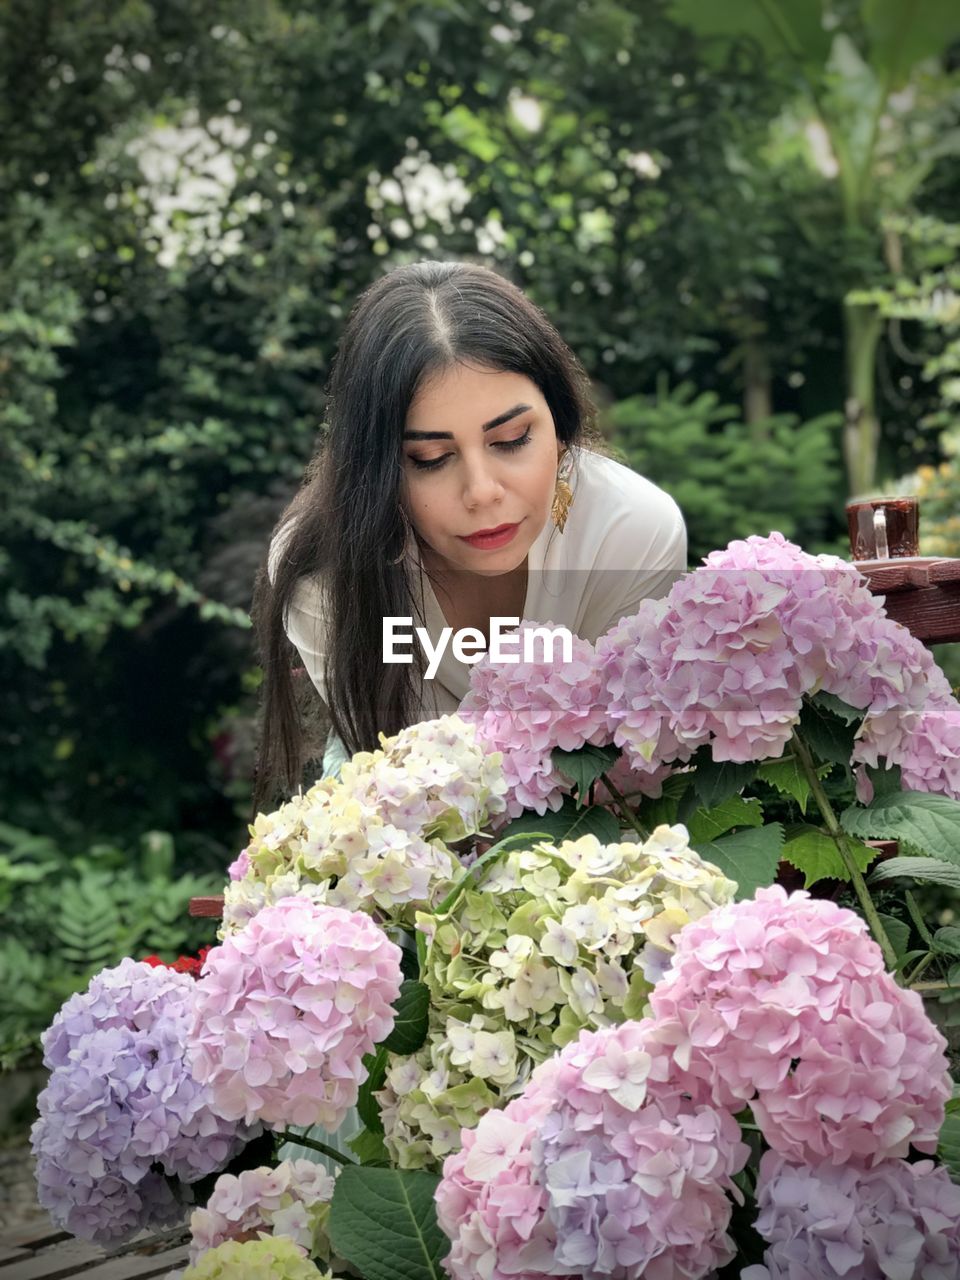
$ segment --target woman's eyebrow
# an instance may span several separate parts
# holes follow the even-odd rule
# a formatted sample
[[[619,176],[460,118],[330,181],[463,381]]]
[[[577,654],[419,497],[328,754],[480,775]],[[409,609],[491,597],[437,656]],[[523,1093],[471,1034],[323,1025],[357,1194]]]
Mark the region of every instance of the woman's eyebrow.
[[[482,429],[485,432],[495,428],[524,412],[530,411],[531,406],[523,403],[514,406],[483,424]],[[453,434],[449,432],[433,431],[417,431],[413,430],[404,432],[404,440],[419,441],[426,440],[453,439]]]

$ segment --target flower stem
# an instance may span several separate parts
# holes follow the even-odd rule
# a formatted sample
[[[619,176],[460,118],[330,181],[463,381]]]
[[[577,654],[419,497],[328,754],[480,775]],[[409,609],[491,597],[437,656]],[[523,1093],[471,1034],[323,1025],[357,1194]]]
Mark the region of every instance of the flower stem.
[[[643,840],[649,839],[649,835],[637,820],[624,796],[612,782],[607,773],[601,773],[600,777],[610,793],[614,798],[621,814],[624,819]]]
[[[829,834],[836,845],[843,863],[852,883],[864,915],[877,942],[880,946],[888,969],[895,970],[897,965],[897,955],[884,928],[863,877],[848,847],[847,838],[841,827],[822,785],[810,751],[795,731],[792,742],[799,762],[806,776]]]
[[[296,1145],[299,1145],[316,1151],[342,1165],[351,1165],[356,1163],[354,1160],[324,1143],[289,1131],[275,1131],[277,1139]]]
[[[912,971],[909,978],[904,973],[904,985],[915,989],[914,985],[922,972],[924,972],[934,958],[933,952],[927,952],[927,954],[921,957]]]

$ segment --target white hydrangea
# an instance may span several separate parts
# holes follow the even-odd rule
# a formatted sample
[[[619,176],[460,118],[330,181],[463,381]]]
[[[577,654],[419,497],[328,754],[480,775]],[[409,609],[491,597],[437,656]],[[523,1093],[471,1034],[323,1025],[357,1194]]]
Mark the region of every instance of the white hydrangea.
[[[295,893],[349,909],[378,910],[400,920],[411,920],[414,907],[427,907],[462,867],[450,845],[482,831],[491,818],[504,812],[506,787],[499,754],[486,752],[477,742],[475,727],[451,715],[409,727],[390,739],[382,736],[380,750],[357,754],[343,766],[339,780],[325,779],[269,814],[259,814],[250,829],[251,842],[237,861],[240,877],[227,885],[221,939],[243,927],[261,909]]]

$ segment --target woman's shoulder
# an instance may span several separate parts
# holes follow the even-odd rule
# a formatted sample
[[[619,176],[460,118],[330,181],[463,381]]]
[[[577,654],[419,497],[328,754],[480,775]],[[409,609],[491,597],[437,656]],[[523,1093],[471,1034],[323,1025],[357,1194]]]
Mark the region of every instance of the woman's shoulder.
[[[612,533],[649,545],[675,539],[685,532],[683,517],[677,502],[657,484],[611,457],[582,449],[578,455],[575,473],[573,510],[578,513],[578,533],[592,540],[603,541]]]

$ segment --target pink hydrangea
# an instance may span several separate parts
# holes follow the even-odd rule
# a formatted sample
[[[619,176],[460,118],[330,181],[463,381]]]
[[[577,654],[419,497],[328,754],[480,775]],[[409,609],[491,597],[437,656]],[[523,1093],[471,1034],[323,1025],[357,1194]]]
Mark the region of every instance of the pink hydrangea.
[[[295,895],[262,910],[241,930],[210,952],[199,984],[190,1047],[191,1064],[198,1079],[210,1086],[218,1112],[228,1118],[260,1119],[269,1124],[319,1125],[334,1131],[355,1099],[366,1072],[361,1058],[391,1031],[401,982],[400,950],[367,915],[319,904]]]
[[[888,766],[899,765],[901,769],[901,785],[905,789],[946,795],[954,799],[960,799],[960,705],[953,695],[930,698],[915,716],[903,721],[892,742],[881,731],[883,727],[870,720],[865,723],[854,752],[854,759],[872,765],[878,764],[881,756],[885,757]],[[858,776],[858,797],[866,804],[872,799],[872,786]]]
[[[864,576],[853,566],[833,556],[812,556],[774,532],[768,538],[752,537],[706,556],[703,566],[679,581],[663,601],[643,602],[635,617],[624,619],[597,643],[608,691],[611,731],[636,768],[651,772],[667,764],[687,761],[697,748],[709,742],[714,759],[743,762],[780,757],[798,721],[803,697],[822,691],[833,694],[866,714],[864,760],[893,752],[927,698],[946,696],[949,685],[925,646],[883,613],[883,599],[872,596]]]
[[[648,1020],[582,1034],[554,1059],[535,1071],[523,1096],[501,1112],[487,1112],[475,1131],[464,1131],[464,1150],[447,1159],[437,1198],[439,1222],[454,1243],[446,1264],[454,1279],[563,1276],[625,1280],[641,1275],[647,1280],[701,1277],[734,1258],[735,1246],[727,1233],[732,1207],[728,1194],[740,1198],[731,1176],[743,1167],[750,1152],[730,1111],[710,1105],[702,1088],[677,1071],[653,1024]]]
[[[882,954],[859,916],[828,901],[775,886],[758,890],[754,899],[713,910],[677,935],[674,962],[649,999],[661,1033],[673,1042],[676,1064],[710,1085],[715,1100],[729,1106],[749,1103],[769,1145],[796,1160],[873,1163],[907,1153],[910,1144],[922,1151],[933,1151],[950,1089],[943,1037],[924,1013],[920,996],[898,986],[884,970]]]
[[[535,1072],[523,1095],[509,1103],[503,1110],[490,1110],[483,1115],[475,1128],[462,1130],[462,1149],[447,1157],[435,1197],[439,1225],[453,1244],[443,1264],[453,1280],[535,1280],[547,1273],[524,1260],[527,1254],[550,1254],[555,1244],[555,1233],[546,1213],[548,1192],[534,1180],[532,1146],[540,1122],[554,1099],[549,1083],[558,1059],[551,1059]]]
[[[776,613],[788,590],[757,572],[731,572],[699,569],[677,582],[665,601],[641,609],[634,619],[625,619],[597,642],[611,699],[608,709],[616,743],[624,747],[637,769],[689,758],[698,747],[710,742],[715,760],[746,761],[780,756],[798,721],[805,685],[800,666]]]
[[[602,671],[592,644],[573,636],[571,661],[541,661],[494,664],[486,657],[472,667],[469,692],[458,710],[461,718],[476,725],[477,734],[490,750],[502,752],[509,814],[515,817],[528,807],[541,814],[560,805],[564,791],[570,791],[570,783],[554,769],[551,758],[553,747],[574,751],[587,744],[601,745],[610,742]],[[517,631],[521,654],[526,637],[539,628],[552,629],[555,624],[523,622]]]
[[[741,1272],[741,1280],[897,1280],[960,1280],[960,1187],[952,1182],[946,1170],[929,1162],[886,1161],[868,1172],[852,1164],[846,1167],[793,1165],[772,1151],[761,1158],[757,1191],[759,1210],[755,1228],[769,1245],[764,1254],[764,1265],[748,1267]]]

